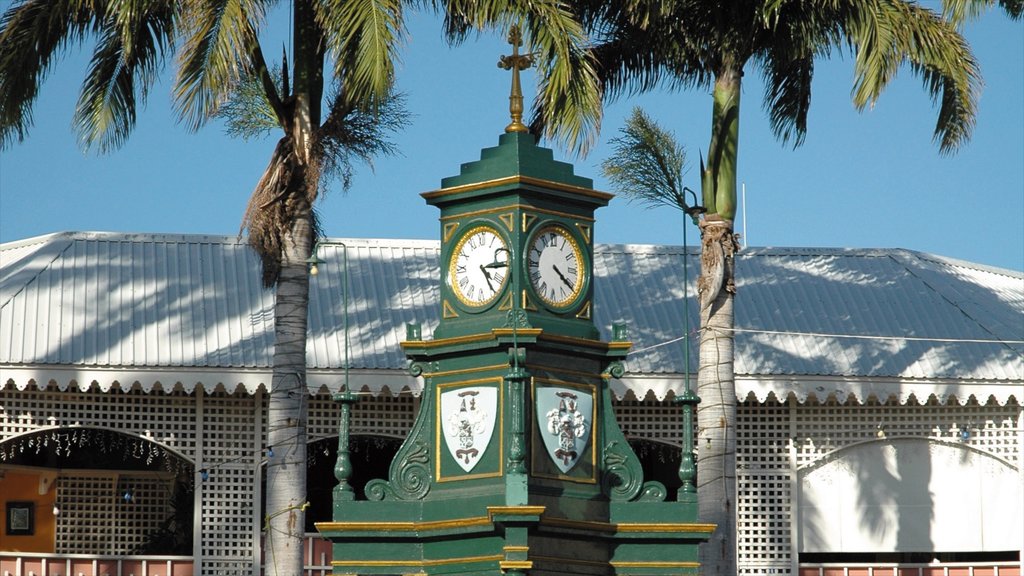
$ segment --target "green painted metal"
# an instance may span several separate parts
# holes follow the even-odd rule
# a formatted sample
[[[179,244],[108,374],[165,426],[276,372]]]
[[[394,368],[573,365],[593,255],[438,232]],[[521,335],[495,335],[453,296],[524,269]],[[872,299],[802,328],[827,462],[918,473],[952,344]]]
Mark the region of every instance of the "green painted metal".
[[[388,476],[366,484],[366,500],[352,500],[345,489],[335,493],[333,521],[317,525],[322,534],[334,542],[334,574],[512,574],[516,575],[617,574],[641,575],[698,574],[697,549],[714,528],[696,522],[696,495],[682,493],[677,501],[666,501],[665,486],[644,480],[642,468],[615,419],[608,380],[622,376],[622,363],[629,349],[624,330],[616,330],[614,342],[601,341],[591,318],[593,287],[590,272],[595,211],[612,197],[592,190],[591,180],[574,175],[570,164],[554,161],[551,151],[537,146],[529,133],[504,133],[497,147],[484,150],[480,160],[463,166],[460,175],[444,179],[442,188],[423,196],[441,210],[442,262],[442,319],[432,339],[423,339],[419,326],[410,326],[404,345],[413,374],[424,378],[424,390],[417,419],[390,466]],[[541,256],[529,250],[536,233],[547,225],[559,225],[579,243],[587,276],[578,297],[560,307],[545,305],[529,283],[527,260]],[[492,263],[478,265],[492,272],[510,274],[496,297],[481,305],[461,301],[451,286],[450,262],[461,235],[483,224],[499,232],[505,244]],[[348,478],[348,469],[339,471],[339,479]]]

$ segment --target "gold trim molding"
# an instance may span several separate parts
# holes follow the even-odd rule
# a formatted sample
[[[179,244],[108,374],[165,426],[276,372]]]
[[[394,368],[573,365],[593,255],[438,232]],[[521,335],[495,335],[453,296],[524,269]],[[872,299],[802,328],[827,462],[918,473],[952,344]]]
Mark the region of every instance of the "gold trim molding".
[[[544,179],[520,175],[515,175],[506,177],[434,190],[420,194],[425,200],[431,200],[445,196],[469,192],[490,188],[516,184],[536,186],[553,190],[577,194],[606,201],[610,201],[615,196],[609,193]]]

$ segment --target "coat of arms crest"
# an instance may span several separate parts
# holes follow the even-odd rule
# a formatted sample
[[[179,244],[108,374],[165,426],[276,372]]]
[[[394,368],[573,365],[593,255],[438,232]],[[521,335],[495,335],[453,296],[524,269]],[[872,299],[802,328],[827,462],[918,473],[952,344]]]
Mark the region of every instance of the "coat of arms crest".
[[[497,398],[497,389],[493,387],[473,387],[450,390],[442,393],[440,397],[440,425],[449,451],[460,467],[466,472],[470,472],[477,464],[485,452],[490,442],[496,420]]]
[[[542,436],[549,455],[562,473],[566,473],[578,463],[582,451],[587,444],[592,426],[590,419],[592,414],[593,400],[590,394],[576,390],[564,388],[542,388],[538,394],[538,412],[544,414],[544,418],[537,423],[542,427]]]

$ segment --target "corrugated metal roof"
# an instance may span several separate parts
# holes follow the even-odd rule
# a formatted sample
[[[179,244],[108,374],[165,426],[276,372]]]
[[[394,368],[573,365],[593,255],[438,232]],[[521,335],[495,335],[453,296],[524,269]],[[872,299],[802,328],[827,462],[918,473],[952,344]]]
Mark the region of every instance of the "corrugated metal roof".
[[[853,379],[945,381],[1010,385],[1010,396],[1024,397],[1024,274],[903,250],[751,248],[737,256],[736,373],[752,392],[808,378],[818,382]],[[62,233],[0,245],[0,362],[6,383],[43,368],[89,368],[89,372],[178,368],[233,385],[234,373],[253,372],[256,384],[270,368],[273,333],[273,293],[261,288],[257,260],[242,240],[232,237],[99,233]],[[634,349],[627,362],[627,386],[652,389],[660,396],[680,386],[683,363],[683,248],[675,246],[599,245],[595,251],[595,321],[606,338],[614,321],[627,323]],[[421,322],[426,338],[437,325],[439,313],[439,243],[404,240],[344,240],[348,257],[350,367],[360,373],[402,371],[406,362],[400,346],[407,322]],[[326,263],[311,283],[309,366],[321,383],[337,382],[337,370],[345,365],[344,307],[342,301],[345,249],[331,242],[321,246],[319,255]],[[698,324],[694,294],[699,263],[696,247],[688,249],[690,328],[695,335]],[[177,376],[176,382],[190,390],[193,377]],[[696,370],[696,345],[690,365]]]

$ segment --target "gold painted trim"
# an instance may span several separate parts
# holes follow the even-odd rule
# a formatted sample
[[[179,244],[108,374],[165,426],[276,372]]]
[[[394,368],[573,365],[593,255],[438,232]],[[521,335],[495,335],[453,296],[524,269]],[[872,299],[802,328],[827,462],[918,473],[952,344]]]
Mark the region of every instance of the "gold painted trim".
[[[454,318],[458,318],[459,314],[454,309],[448,301],[445,298],[442,302],[443,314],[443,318],[447,319]]]
[[[504,560],[499,562],[499,568],[503,570],[510,570],[517,569],[528,570],[532,569],[533,565],[533,561],[510,561]]]
[[[403,348],[414,349],[425,349],[453,345],[489,341],[495,340],[493,334],[485,333],[479,334],[437,339],[426,341],[405,341],[401,343]]]
[[[536,213],[557,216],[584,222],[594,222],[595,218],[559,211],[535,207],[535,206],[516,203],[514,204],[449,215],[441,217],[439,221],[444,222],[455,220],[463,220],[473,217],[500,213],[509,209],[535,212]]]
[[[650,523],[622,523],[615,525],[619,532],[636,533],[672,532],[677,533],[690,533],[694,532],[710,534],[716,529],[717,524],[699,523],[670,523],[666,524]]]
[[[445,223],[443,229],[443,239],[446,243],[452,237],[453,233],[457,230],[460,225],[460,222],[456,222],[452,223]]]
[[[567,192],[604,200],[611,200],[615,196],[609,193],[553,181],[521,175],[512,176],[455,186],[421,193],[422,198],[429,200],[445,196],[512,184],[522,184],[538,186],[552,190]]]
[[[508,364],[499,364],[495,365],[485,366],[480,367],[452,370],[432,372],[425,372],[421,375],[424,377],[433,377],[431,378],[459,375],[470,374],[478,372],[483,372],[497,370],[504,370],[508,368]]]
[[[531,516],[541,516],[546,510],[546,506],[540,505],[525,505],[521,506],[487,506],[488,518],[493,518],[494,515],[508,515]]]
[[[511,309],[513,305],[514,298],[514,294],[511,292],[509,292],[501,303],[499,303],[498,310],[501,311],[506,311]]]
[[[507,545],[503,547],[503,551],[509,553],[524,553],[529,551],[529,546],[519,546]]]
[[[525,233],[528,231],[530,226],[537,220],[537,216],[524,211],[521,218],[522,222],[521,231]]]
[[[494,328],[490,331],[497,337],[504,336],[511,336],[515,334],[519,336],[538,337],[544,330],[540,328],[521,328],[517,329],[509,328]]]
[[[435,404],[436,408],[434,425],[435,429],[435,476],[437,483],[496,477],[502,476],[504,472],[504,430],[503,407],[504,394],[503,377],[494,377],[446,383],[437,385]],[[478,387],[484,385],[496,388],[497,392],[496,419],[489,441],[488,450],[497,438],[498,460],[497,470],[477,473],[467,472],[460,474],[442,476],[442,456],[446,454],[451,455],[447,448],[447,442],[442,433],[441,394],[451,388]]]
[[[521,296],[521,309],[529,311],[537,311],[537,308],[528,297],[527,289],[522,289]]]
[[[500,221],[505,224],[509,232],[514,232],[514,223],[515,219],[514,212],[507,212],[509,213],[499,215]]]
[[[658,561],[610,561],[609,564],[616,568],[698,568],[702,565],[698,562],[686,561],[675,562]]]
[[[479,517],[461,518],[448,520],[416,522],[412,521],[398,522],[337,522],[333,521],[314,523],[318,530],[334,532],[379,531],[408,532],[484,526],[492,524],[488,517]]]
[[[591,238],[591,230],[592,230],[591,226],[577,222],[576,225],[580,232],[586,240],[588,244],[592,241]]]
[[[429,560],[394,560],[390,561],[378,560],[368,560],[364,561],[354,560],[332,560],[330,565],[339,567],[352,566],[374,566],[378,567],[391,566],[420,567],[439,566],[473,562],[501,562],[504,558],[500,555],[490,555],[486,556],[475,556]]]
[[[578,313],[577,311],[576,318],[588,320],[591,319],[591,301],[587,300]]]

